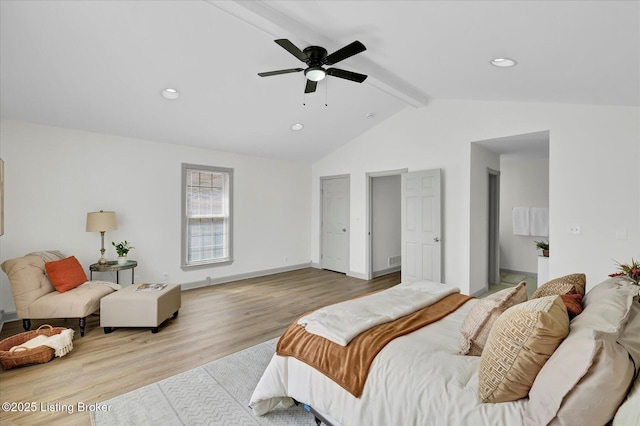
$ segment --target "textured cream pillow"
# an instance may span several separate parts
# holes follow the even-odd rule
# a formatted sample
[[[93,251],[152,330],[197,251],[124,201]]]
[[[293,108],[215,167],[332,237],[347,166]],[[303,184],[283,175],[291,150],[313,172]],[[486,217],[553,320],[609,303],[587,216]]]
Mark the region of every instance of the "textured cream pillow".
[[[468,313],[461,327],[461,349],[460,354],[477,356],[481,355],[491,329],[498,317],[506,310],[512,306],[527,301],[526,282],[521,282],[517,286],[499,291],[493,294],[479,300]]]
[[[479,377],[479,394],[482,402],[500,402],[513,401],[527,396],[537,374],[562,341],[569,334],[569,322],[567,310],[560,296],[548,296],[531,300],[511,307],[498,318],[491,331],[481,358]]]
[[[631,348],[636,346],[639,316],[636,308],[638,288],[625,280],[611,279],[597,285],[586,294],[583,312],[571,321],[571,332],[540,371],[531,388],[524,418],[525,425],[556,424],[607,424],[613,417],[618,407],[623,400],[634,375],[634,364],[629,355],[639,357],[638,352],[625,350],[625,345]]]
[[[547,296],[574,293],[585,295],[586,281],[586,275],[582,273],[576,273],[554,279],[544,284],[535,290],[530,299]]]

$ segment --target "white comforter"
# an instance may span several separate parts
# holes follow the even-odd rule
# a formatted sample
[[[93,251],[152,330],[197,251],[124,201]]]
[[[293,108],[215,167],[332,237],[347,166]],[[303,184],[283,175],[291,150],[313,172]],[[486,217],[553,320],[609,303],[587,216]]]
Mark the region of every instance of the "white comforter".
[[[347,346],[350,341],[363,332],[375,326],[395,320],[432,304],[449,295],[460,292],[459,288],[445,284],[428,281],[418,281],[407,283],[402,283],[383,291],[360,298],[354,299],[324,307],[300,318],[297,322],[308,332],[325,338],[342,346]]]
[[[264,415],[281,402],[286,406],[291,403],[291,398],[311,406],[316,410],[343,425],[520,425],[527,400],[495,404],[481,403],[478,398],[478,381],[479,357],[458,355],[460,343],[460,327],[475,300],[471,300],[453,313],[441,320],[391,342],[378,355],[373,363],[361,397],[356,398],[319,372],[294,358],[274,356],[253,393],[250,403],[255,415]]]

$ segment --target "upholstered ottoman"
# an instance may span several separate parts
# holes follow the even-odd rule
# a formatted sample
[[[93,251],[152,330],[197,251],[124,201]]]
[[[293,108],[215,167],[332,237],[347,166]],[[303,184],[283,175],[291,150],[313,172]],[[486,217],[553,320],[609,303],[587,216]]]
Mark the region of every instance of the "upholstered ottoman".
[[[159,325],[170,317],[176,318],[181,305],[181,288],[179,284],[168,284],[161,290],[153,290],[135,291],[140,284],[133,284],[102,298],[100,304],[100,324],[106,334],[112,332],[114,327],[151,327],[152,333],[157,333]]]

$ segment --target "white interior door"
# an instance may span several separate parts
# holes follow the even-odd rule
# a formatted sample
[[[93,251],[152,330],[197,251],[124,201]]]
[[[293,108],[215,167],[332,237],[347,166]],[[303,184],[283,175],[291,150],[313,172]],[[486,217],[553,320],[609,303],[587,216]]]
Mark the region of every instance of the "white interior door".
[[[348,273],[349,233],[349,177],[322,178],[322,240],[321,263],[321,268],[343,273]]]
[[[402,173],[401,201],[402,199],[401,218],[402,239],[401,254],[402,258],[401,279],[404,282],[419,280],[426,280],[441,282],[441,196],[440,169],[406,173]]]

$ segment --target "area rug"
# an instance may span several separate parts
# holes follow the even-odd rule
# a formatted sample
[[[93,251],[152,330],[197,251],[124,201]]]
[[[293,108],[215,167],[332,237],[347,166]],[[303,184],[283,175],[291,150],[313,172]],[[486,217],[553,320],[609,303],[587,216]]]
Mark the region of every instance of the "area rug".
[[[263,417],[256,417],[248,406],[251,394],[274,353],[277,338],[220,359],[177,375],[102,402],[110,408],[108,412],[92,412],[91,419],[94,426],[153,425],[262,425],[268,426],[283,425],[315,425],[314,416],[299,406],[285,409],[280,406]]]

